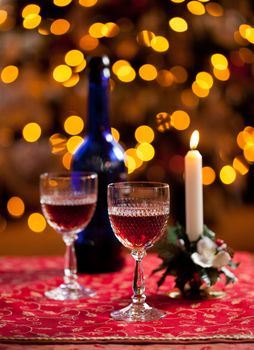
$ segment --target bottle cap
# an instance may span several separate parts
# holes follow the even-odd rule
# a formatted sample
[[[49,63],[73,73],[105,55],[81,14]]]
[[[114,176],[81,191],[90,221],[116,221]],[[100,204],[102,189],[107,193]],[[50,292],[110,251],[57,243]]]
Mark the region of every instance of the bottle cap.
[[[89,58],[88,61],[89,75],[90,81],[99,82],[103,80],[108,80],[110,76],[110,61],[108,56],[104,55],[102,56],[94,56]]]

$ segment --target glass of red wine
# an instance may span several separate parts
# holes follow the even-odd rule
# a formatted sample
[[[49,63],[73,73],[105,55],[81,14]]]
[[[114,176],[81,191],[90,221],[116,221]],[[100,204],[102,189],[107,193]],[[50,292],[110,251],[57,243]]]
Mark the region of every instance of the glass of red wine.
[[[43,213],[50,226],[54,228],[57,232],[61,234],[66,247],[64,267],[64,281],[59,287],[45,292],[45,294],[48,298],[56,300],[75,300],[95,295],[95,292],[78,284],[76,258],[74,246],[78,233],[84,229],[92,218],[97,202],[97,173],[91,173],[73,172],[71,173],[45,173],[40,176],[40,201]]]
[[[169,185],[164,183],[144,182],[121,182],[108,184],[108,212],[112,228],[117,238],[123,245],[131,250],[131,254],[135,261],[135,265],[133,283],[133,290],[132,303],[125,308],[111,312],[111,317],[117,320],[123,320],[129,322],[144,322],[158,319],[164,316],[164,312],[152,307],[146,303],[144,275],[143,271],[142,262],[147,250],[164,234],[169,216]]]

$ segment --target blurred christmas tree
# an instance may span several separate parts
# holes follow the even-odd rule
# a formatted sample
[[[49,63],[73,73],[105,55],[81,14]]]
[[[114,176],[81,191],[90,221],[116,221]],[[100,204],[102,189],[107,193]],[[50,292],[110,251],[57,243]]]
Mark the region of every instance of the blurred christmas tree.
[[[130,179],[142,178],[148,180],[164,181],[172,183],[172,194],[179,202],[174,203],[173,214],[177,220],[183,221],[183,158],[188,148],[189,138],[193,129],[198,129],[201,135],[200,150],[204,156],[203,178],[206,196],[212,189],[215,194],[208,204],[207,217],[225,203],[229,195],[239,199],[247,193],[246,200],[254,197],[249,185],[253,172],[250,165],[254,162],[254,120],[253,97],[254,52],[253,2],[249,0],[240,1],[134,0],[44,0],[26,1],[1,0],[0,5],[0,43],[1,47],[0,70],[0,157],[1,166],[0,179],[2,221],[8,218],[19,218],[38,209],[38,177],[41,172],[54,169],[69,169],[72,154],[86,132],[86,61],[88,55],[109,54],[112,62],[112,123],[114,136],[124,145]]]

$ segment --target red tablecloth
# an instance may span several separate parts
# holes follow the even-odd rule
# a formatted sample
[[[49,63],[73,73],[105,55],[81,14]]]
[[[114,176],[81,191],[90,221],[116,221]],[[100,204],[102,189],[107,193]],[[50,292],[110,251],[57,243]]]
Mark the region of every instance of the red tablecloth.
[[[237,253],[234,260],[242,262],[236,272],[239,279],[236,284],[227,286],[225,298],[199,301],[181,300],[172,300],[164,294],[173,287],[173,280],[169,277],[166,283],[157,291],[156,282],[160,275],[149,276],[153,268],[157,266],[160,261],[155,255],[147,255],[144,260],[144,265],[146,276],[146,289],[148,302],[153,305],[168,312],[165,318],[147,323],[135,323],[127,324],[123,322],[112,320],[109,315],[111,311],[127,305],[130,301],[133,270],[134,264],[131,257],[126,257],[126,266],[121,272],[108,274],[80,276],[80,282],[97,291],[96,297],[91,298],[77,302],[72,301],[66,302],[48,300],[43,296],[44,291],[57,285],[61,282],[63,258],[57,257],[24,258],[14,257],[0,257],[0,341],[27,341],[36,343],[89,343],[107,342],[138,343],[146,342],[163,343],[185,343],[222,341],[227,342],[254,341],[254,291],[253,287],[254,273],[252,256],[247,253]],[[216,288],[223,288],[223,284],[218,284]]]

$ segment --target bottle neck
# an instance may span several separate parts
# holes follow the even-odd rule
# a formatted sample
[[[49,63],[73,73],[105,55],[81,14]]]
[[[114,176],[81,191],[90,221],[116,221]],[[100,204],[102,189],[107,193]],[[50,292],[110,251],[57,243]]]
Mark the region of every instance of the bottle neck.
[[[88,109],[88,135],[91,136],[99,135],[105,132],[110,132],[109,113],[109,79],[104,78],[100,81],[95,81],[90,79],[89,84]]]

